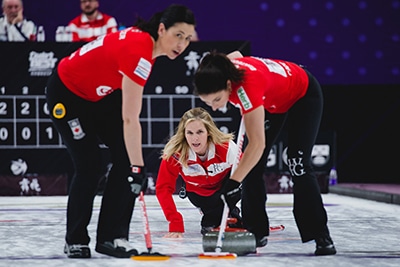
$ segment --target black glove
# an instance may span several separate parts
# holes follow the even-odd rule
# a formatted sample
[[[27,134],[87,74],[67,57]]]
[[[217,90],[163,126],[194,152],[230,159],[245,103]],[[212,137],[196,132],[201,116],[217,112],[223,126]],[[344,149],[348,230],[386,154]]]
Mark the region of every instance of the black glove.
[[[146,171],[146,167],[142,166],[139,166],[131,165],[131,170],[130,174],[127,178],[128,181],[130,185],[132,193],[137,197],[140,193],[140,191],[141,191],[145,192],[147,188],[148,182],[148,180]]]
[[[228,205],[230,211],[234,210],[238,201],[241,200],[241,196],[242,188],[241,183],[231,179],[228,179],[228,180],[225,184],[222,189],[222,194],[223,194]]]

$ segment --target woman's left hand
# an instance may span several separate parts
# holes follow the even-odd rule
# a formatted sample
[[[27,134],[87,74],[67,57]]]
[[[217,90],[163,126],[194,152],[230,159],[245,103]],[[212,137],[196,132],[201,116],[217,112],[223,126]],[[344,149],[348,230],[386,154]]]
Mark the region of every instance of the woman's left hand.
[[[183,238],[183,233],[179,232],[170,232],[165,235],[164,234],[164,238]]]

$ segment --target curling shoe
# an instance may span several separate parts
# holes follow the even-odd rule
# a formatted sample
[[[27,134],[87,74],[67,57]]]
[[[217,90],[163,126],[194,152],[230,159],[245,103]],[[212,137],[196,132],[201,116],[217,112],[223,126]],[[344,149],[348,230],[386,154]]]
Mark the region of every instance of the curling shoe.
[[[132,247],[131,246],[127,239],[123,238],[117,238],[119,239],[114,239],[113,242],[109,241],[106,241],[102,243],[97,243],[95,249],[98,253],[105,254],[113,257],[122,258],[131,258],[129,257],[138,255],[138,251]]]
[[[268,236],[264,236],[260,238],[256,238],[256,246],[257,248],[266,246],[268,242]]]
[[[209,232],[214,230],[214,231],[218,230],[214,227],[216,226],[202,226],[201,229],[201,231],[200,231],[203,236],[207,234]]]
[[[333,255],[336,254],[336,250],[332,240],[329,236],[327,237],[323,237],[317,238],[315,239],[316,245],[316,249],[314,254],[317,256],[329,255]]]
[[[91,254],[90,249],[88,245],[74,244],[65,244],[64,249],[64,253],[67,254],[67,257],[72,258],[90,258],[91,256]]]

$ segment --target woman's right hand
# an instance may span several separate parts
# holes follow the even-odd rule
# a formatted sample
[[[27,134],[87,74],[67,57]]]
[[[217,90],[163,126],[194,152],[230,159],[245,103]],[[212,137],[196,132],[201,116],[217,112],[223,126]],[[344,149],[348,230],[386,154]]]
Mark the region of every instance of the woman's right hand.
[[[16,24],[22,21],[23,21],[23,13],[22,9],[18,11],[18,15],[12,20],[11,24],[15,25]]]
[[[181,232],[170,232],[165,235],[164,234],[164,238],[183,238],[183,233]]]

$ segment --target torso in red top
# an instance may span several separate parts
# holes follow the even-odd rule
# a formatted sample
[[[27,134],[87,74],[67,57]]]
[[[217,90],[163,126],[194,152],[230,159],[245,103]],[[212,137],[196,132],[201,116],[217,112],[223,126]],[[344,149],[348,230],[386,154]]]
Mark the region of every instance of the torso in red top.
[[[291,62],[272,59],[266,59],[254,57],[242,57],[231,61],[239,68],[245,70],[244,82],[240,84],[233,84],[231,94],[229,100],[232,104],[240,108],[243,114],[247,113],[260,106],[264,106],[264,108],[271,113],[286,113],[296,101],[305,95],[308,85],[308,78],[306,72],[299,66]]]
[[[208,155],[208,158],[202,162],[192,150],[189,152],[188,167],[183,167],[178,161],[177,157],[172,157],[168,160],[162,160],[157,180],[157,187],[161,189],[163,183],[166,182],[174,187],[179,174],[186,183],[186,190],[204,196],[210,196],[220,189],[225,176],[229,173],[235,157],[237,157],[238,151],[237,145],[232,140],[229,144],[221,145],[216,145],[210,144]]]
[[[98,37],[112,32],[116,32],[118,30],[117,25],[115,18],[106,14],[99,12],[95,20],[89,21],[87,17],[82,14],[73,19],[68,25],[71,31],[72,35],[72,41],[81,41],[88,42],[94,40]]]
[[[187,192],[193,192],[202,196],[210,196],[220,190],[225,177],[230,171],[235,158],[238,156],[238,147],[232,140],[228,143],[223,145],[218,145],[210,144],[207,158],[204,162],[200,160],[194,151],[190,151],[188,161],[188,167],[184,167],[179,163],[177,155],[171,157],[167,160],[162,160],[159,169],[156,184],[156,195],[163,211],[167,219],[170,223],[169,232],[184,232],[183,219],[181,215],[177,210],[172,196],[175,190],[177,180],[180,175],[185,182]]]
[[[152,59],[153,41],[149,34],[136,28],[127,28],[125,30],[103,36],[85,45],[67,57],[61,60],[58,66],[58,72],[61,79],[66,86],[75,94],[87,100],[95,102],[101,99],[115,90],[121,88],[122,77],[123,73],[139,85],[144,86],[150,74],[154,60]]]
[[[184,228],[182,215],[178,212],[172,196],[175,190],[177,180],[180,175],[185,182],[187,192],[192,192],[205,197],[210,196],[214,194],[221,189],[224,179],[230,171],[235,158],[238,157],[239,149],[237,145],[232,141],[228,143],[223,145],[218,145],[210,144],[207,158],[204,162],[200,160],[194,151],[190,151],[188,161],[188,167],[183,167],[178,160],[178,156],[174,155],[167,160],[163,159],[161,162],[156,183],[156,195],[162,209],[169,223],[169,232],[184,232]]]

